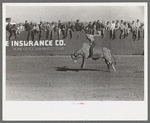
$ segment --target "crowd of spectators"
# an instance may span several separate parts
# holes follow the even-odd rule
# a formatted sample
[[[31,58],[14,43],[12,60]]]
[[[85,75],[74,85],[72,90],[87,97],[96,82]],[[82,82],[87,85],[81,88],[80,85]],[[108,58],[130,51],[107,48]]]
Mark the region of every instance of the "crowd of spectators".
[[[114,21],[114,19],[112,22],[106,21],[103,20],[103,21],[98,20],[93,22],[86,23],[86,24],[81,22],[78,20],[75,22],[62,23],[60,19],[58,22],[58,23],[51,22],[53,23],[48,22],[44,23],[41,21],[40,20],[40,24],[38,24],[30,22],[30,23],[26,20],[24,24],[19,23],[21,24],[12,25],[9,21],[8,24],[6,26],[6,30],[9,31],[10,35],[9,40],[13,33],[14,33],[16,39],[17,35],[18,34],[19,34],[23,31],[28,31],[27,40],[29,41],[31,37],[31,40],[34,40],[35,35],[39,34],[38,35],[38,39],[40,40],[42,36],[43,33],[41,32],[46,31],[46,39],[48,39],[52,40],[54,37],[54,32],[57,32],[57,36],[59,41],[61,35],[64,37],[62,38],[66,38],[69,33],[71,39],[73,34],[73,33],[75,30],[77,34],[77,38],[79,38],[81,32],[85,31],[83,32],[93,35],[97,35],[102,37],[102,39],[105,35],[105,30],[110,30],[110,39],[114,40],[115,38],[115,34],[116,30],[120,30],[120,34],[119,38],[121,39],[127,37],[130,32],[132,33],[132,37],[134,41],[137,37],[137,39],[140,39],[141,35],[141,31],[144,30],[144,25],[142,22],[141,24],[138,18],[135,23],[135,21],[133,21],[131,22],[123,20],[119,21],[119,20]]]

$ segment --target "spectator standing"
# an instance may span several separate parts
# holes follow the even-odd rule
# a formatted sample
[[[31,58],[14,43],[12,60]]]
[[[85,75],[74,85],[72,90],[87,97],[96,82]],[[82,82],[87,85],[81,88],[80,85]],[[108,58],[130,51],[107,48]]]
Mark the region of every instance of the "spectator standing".
[[[62,26],[62,31],[63,39],[67,37],[68,31],[67,26],[68,25],[64,24]]]
[[[12,25],[9,21],[8,24],[6,26],[6,30],[10,32],[10,31],[12,27]]]
[[[105,21],[103,20],[101,24],[101,35],[103,39],[105,32]]]
[[[51,39],[54,39],[54,33],[55,31],[54,30],[56,26],[55,26],[54,22],[52,22],[51,29]]]
[[[108,21],[106,26],[106,30],[110,30],[111,29],[111,25],[109,21]]]
[[[110,39],[114,40],[115,38],[115,21],[113,20],[111,24],[111,32]]]
[[[136,28],[135,23],[136,22],[132,21],[131,27],[132,37],[134,41],[136,38]]]
[[[88,25],[86,26],[85,27],[85,32],[88,33],[89,29]]]
[[[139,21],[139,20],[138,18],[136,24],[135,22],[137,36],[138,40],[140,40],[140,25],[141,25]]]
[[[131,26],[131,31],[132,33],[135,28],[135,23],[136,22],[132,21]]]
[[[88,26],[89,30],[89,34],[92,34],[93,32],[93,26],[91,22],[89,22]]]
[[[66,26],[67,26],[67,33],[68,35],[71,28],[71,22],[69,21]]]
[[[70,40],[72,37],[72,32],[73,34],[72,25],[70,21],[69,21],[67,25],[67,34],[71,35],[70,36]]]
[[[39,28],[37,24],[34,24],[33,31],[34,29],[34,35],[35,35],[39,32]]]
[[[58,41],[60,38],[61,31],[62,29],[62,24],[60,19],[58,22],[58,34],[57,32],[58,36]]]
[[[21,30],[20,32],[20,25],[18,23],[17,27],[16,34],[20,34]]]
[[[79,22],[79,20],[77,20],[75,24],[75,29],[76,31],[80,31],[81,30],[81,26]]]
[[[39,40],[41,40],[43,30],[44,30],[42,21],[40,21],[39,28]]]
[[[96,21],[94,21],[93,24],[93,33],[91,34],[96,35],[96,31],[97,33],[96,28]]]
[[[27,41],[31,40],[30,39],[30,35],[31,37],[33,42],[34,38],[33,26],[32,22],[31,22],[27,29],[28,29],[28,32]]]
[[[84,30],[84,25],[85,24],[81,23],[81,30],[79,31],[83,32]]]
[[[141,26],[141,29],[144,30],[144,22]]]
[[[100,30],[101,27],[100,22],[101,21],[97,20],[96,27],[97,32],[100,37],[101,33],[101,28]]]
[[[25,31],[24,27],[21,22],[20,27],[20,31],[22,31],[20,32]]]
[[[9,41],[10,40],[13,33],[12,26],[12,25],[9,21],[8,24],[6,26],[6,30],[10,33],[9,37]]]
[[[29,24],[27,20],[25,22],[25,31],[28,31],[29,29]]]
[[[71,23],[71,29],[74,33],[75,28],[75,24],[73,23]]]
[[[77,40],[79,38],[79,34],[81,29],[81,26],[78,19],[75,24],[75,29],[77,33]]]
[[[118,29],[120,28],[119,20],[116,20],[115,28]]]
[[[47,22],[46,29],[47,30],[46,35],[46,39],[50,39],[51,33],[51,27],[49,23],[50,22]]]
[[[128,36],[129,32],[128,22],[126,22],[124,23],[125,27],[125,37]]]
[[[13,32],[15,36],[16,39],[17,37],[17,25],[15,24],[14,23],[11,29]]]
[[[121,20],[120,27],[120,32],[121,30],[120,36],[120,40],[123,36],[124,39],[124,34],[125,28],[123,20]]]

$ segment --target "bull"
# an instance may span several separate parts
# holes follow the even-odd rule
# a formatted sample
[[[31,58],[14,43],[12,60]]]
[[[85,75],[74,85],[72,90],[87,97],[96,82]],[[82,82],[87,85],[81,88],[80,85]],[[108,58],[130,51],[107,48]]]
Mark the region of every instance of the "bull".
[[[108,71],[110,68],[110,64],[115,72],[116,70],[114,66],[114,64],[116,64],[114,55],[113,54],[110,50],[104,47],[102,47],[95,45],[94,38],[94,36],[92,35],[86,34],[87,39],[91,42],[89,43],[83,43],[80,49],[77,50],[71,54],[71,57],[73,61],[74,62],[76,63],[79,58],[82,58],[82,61],[81,68],[84,68],[86,60],[89,58],[92,58],[93,60],[97,60],[101,58],[104,60],[107,65]]]

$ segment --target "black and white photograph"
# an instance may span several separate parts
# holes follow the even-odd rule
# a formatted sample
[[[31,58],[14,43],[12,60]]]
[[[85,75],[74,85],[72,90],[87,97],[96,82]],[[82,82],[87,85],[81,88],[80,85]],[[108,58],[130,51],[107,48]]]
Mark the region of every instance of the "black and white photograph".
[[[147,3],[110,3],[3,3],[3,61],[3,120],[80,120],[147,120],[147,108],[148,82],[147,78],[148,72],[147,65],[148,67],[147,54],[148,45],[147,28]],[[75,115],[79,109],[79,114]],[[66,112],[62,110],[66,108]],[[52,109],[55,110],[53,114]]]

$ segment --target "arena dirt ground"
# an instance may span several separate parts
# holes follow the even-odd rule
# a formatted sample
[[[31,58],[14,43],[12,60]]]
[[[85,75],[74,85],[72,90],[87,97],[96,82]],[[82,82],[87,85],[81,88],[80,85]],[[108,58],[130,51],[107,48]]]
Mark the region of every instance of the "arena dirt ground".
[[[81,58],[78,63],[74,64],[69,56],[6,56],[6,100],[9,101],[80,101],[133,101],[137,101],[144,100],[144,56],[115,56],[117,62],[116,67],[117,71],[115,72],[111,71],[107,71],[107,67],[103,60],[94,61],[90,59],[86,62],[86,65],[84,69],[80,69]]]

